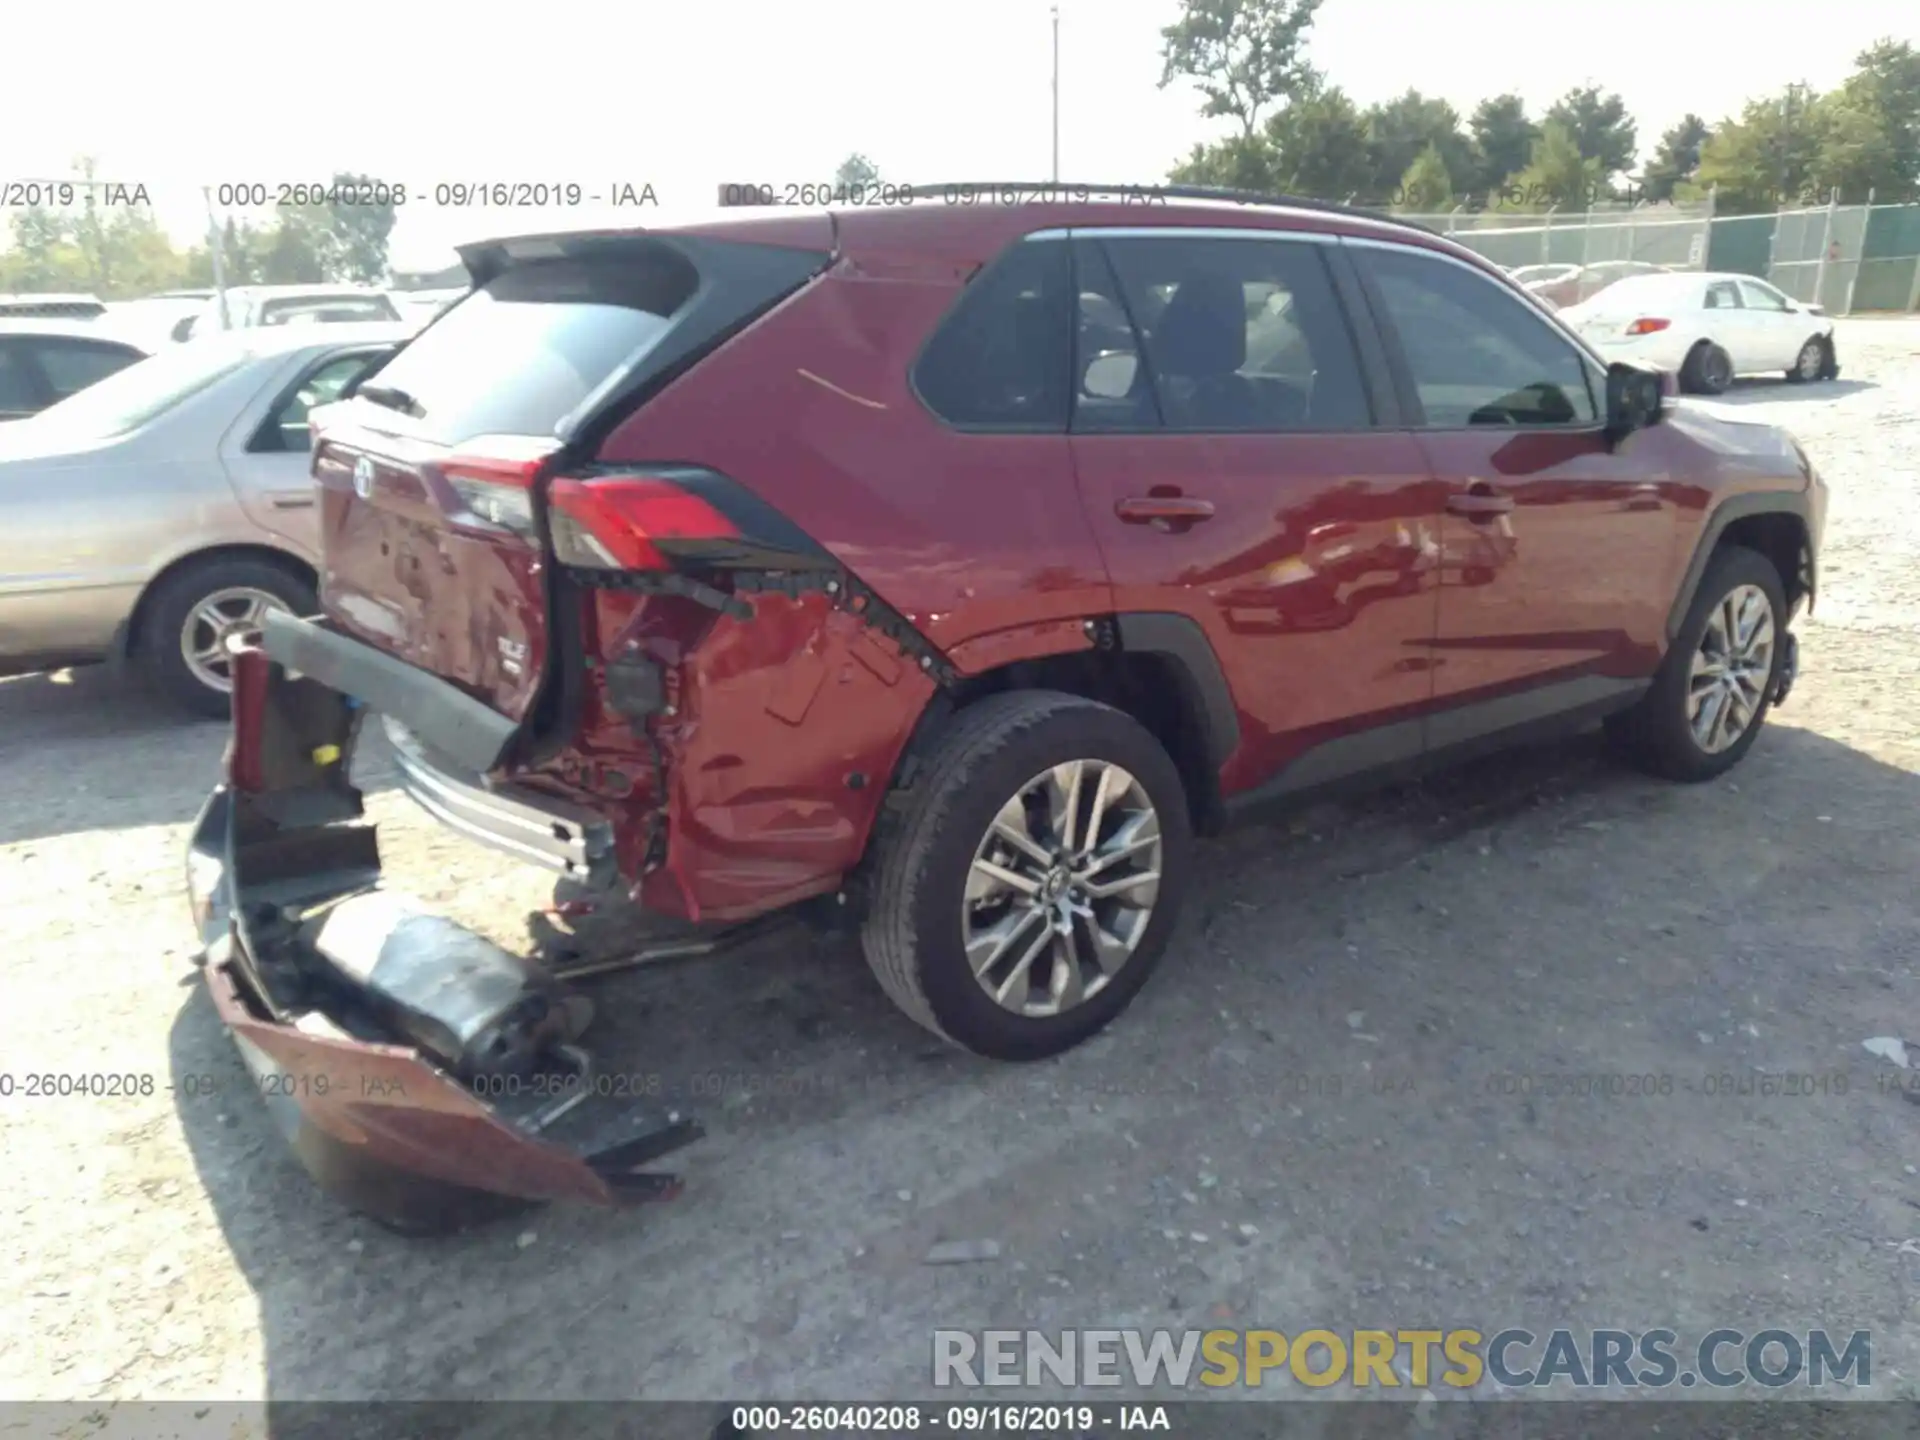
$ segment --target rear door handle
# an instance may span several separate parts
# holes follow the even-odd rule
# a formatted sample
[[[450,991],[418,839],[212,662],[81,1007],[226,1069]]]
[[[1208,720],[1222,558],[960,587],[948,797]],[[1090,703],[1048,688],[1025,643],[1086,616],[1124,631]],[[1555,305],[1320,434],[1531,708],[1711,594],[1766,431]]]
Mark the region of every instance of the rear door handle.
[[[1488,519],[1509,513],[1514,509],[1514,501],[1511,496],[1498,494],[1487,491],[1474,491],[1450,496],[1445,505],[1449,513],[1472,519]]]
[[[1129,523],[1148,523],[1156,520],[1192,523],[1210,518],[1216,513],[1213,503],[1202,499],[1172,496],[1129,497],[1115,503],[1115,513],[1122,520]]]
[[[310,493],[284,493],[272,495],[270,502],[274,508],[283,510],[313,508],[316,504],[316,498]]]

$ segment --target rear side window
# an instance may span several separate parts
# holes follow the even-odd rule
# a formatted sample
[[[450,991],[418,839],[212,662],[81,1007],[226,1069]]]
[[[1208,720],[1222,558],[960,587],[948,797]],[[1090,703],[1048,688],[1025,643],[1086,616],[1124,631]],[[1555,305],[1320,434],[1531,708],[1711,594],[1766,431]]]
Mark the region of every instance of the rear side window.
[[[378,374],[380,386],[401,392],[413,403],[409,413],[422,433],[446,445],[489,434],[548,435],[616,372],[657,343],[700,284],[697,270],[683,257],[661,246],[623,259],[561,259],[531,262],[509,270],[466,298],[410,344]]]
[[[77,340],[50,339],[38,342],[37,355],[41,369],[56,400],[64,399],[106,378],[143,357],[130,347]]]
[[[1103,242],[1131,319],[1142,337],[1144,358],[1167,429],[1230,432],[1344,431],[1369,427],[1371,414],[1351,336],[1319,244],[1276,238],[1215,238],[1170,234],[1164,238],[1115,238]],[[1082,377],[1082,393],[1104,389]]]
[[[973,278],[923,350],[911,378],[923,402],[938,416],[956,427],[1019,432],[1064,432],[1067,424],[1073,341],[1072,268],[1066,243],[1050,239],[1020,241]]]

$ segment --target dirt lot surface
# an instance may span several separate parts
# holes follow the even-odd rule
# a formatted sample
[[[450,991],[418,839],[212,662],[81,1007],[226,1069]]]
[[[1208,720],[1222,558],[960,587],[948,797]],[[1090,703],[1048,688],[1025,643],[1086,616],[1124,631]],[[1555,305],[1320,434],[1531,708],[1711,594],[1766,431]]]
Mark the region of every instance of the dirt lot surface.
[[[1002,1067],[945,1051],[886,1004],[851,943],[781,938],[718,960],[606,981],[593,1041],[607,1072],[658,1075],[712,1131],[681,1158],[689,1187],[680,1202],[621,1215],[554,1207],[441,1242],[405,1242],[323,1199],[291,1161],[197,984],[182,884],[184,835],[218,767],[222,727],[178,724],[101,672],[0,683],[0,1049],[6,1072],[154,1076],[154,1094],[126,1099],[0,1097],[8,1169],[0,1324],[0,1397],[90,1400],[481,1397],[848,1398],[928,1394],[934,1327],[1553,1326],[1872,1330],[1875,1393],[1920,1396],[1920,1242],[1920,1116],[1862,1040],[1914,1032],[1920,874],[1920,322],[1842,322],[1843,381],[1804,388],[1744,384],[1722,404],[1793,428],[1834,485],[1818,615],[1804,625],[1801,686],[1735,774],[1707,787],[1670,787],[1620,771],[1584,741],[1210,845],[1174,949],[1143,997],[1109,1035],[1054,1063]],[[376,792],[391,877],[505,943],[522,944],[548,883],[442,831],[391,789]],[[923,1263],[936,1240],[997,1240],[998,1259],[943,1267]],[[1598,1096],[1519,1092],[1527,1077],[1594,1077]],[[1762,1074],[1817,1077],[1812,1094],[1729,1083]],[[1619,1094],[1613,1076],[1654,1077],[1653,1094]]]

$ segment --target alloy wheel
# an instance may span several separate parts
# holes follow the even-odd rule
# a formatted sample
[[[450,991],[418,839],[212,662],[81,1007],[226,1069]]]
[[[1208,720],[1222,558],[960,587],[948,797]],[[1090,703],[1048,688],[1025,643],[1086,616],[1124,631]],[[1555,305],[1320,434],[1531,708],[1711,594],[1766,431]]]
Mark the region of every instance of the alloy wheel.
[[[1809,340],[1798,356],[1796,370],[1802,380],[1811,381],[1819,378],[1824,366],[1824,351],[1818,340]]]
[[[1161,818],[1138,778],[1119,765],[1091,759],[1062,762],[1033,777],[1003,804],[974,853],[962,903],[962,941],[974,977],[998,1006],[1029,1018],[1060,1015],[1082,1004],[1105,988],[1132,958],[1146,932],[1158,896],[1163,854]]]
[[[188,612],[179,637],[180,654],[188,670],[201,684],[220,692],[231,692],[231,659],[225,646],[230,638],[258,628],[268,610],[285,610],[284,602],[269,592],[249,585],[221,588],[206,596]]]
[[[1734,745],[1752,726],[1763,703],[1773,664],[1776,645],[1776,629],[1771,601],[1759,586],[1745,584],[1734,587],[1713,610],[1691,663],[1688,699],[1688,721],[1695,743],[1707,754],[1719,754]]]

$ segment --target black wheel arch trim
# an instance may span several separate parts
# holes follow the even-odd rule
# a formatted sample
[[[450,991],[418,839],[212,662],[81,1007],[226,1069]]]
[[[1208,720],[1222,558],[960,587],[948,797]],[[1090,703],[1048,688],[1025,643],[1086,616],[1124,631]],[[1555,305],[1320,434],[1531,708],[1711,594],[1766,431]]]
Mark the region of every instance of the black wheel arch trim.
[[[1803,543],[1807,564],[1808,598],[1812,598],[1816,559],[1812,553],[1811,506],[1807,492],[1795,490],[1750,492],[1730,497],[1715,508],[1706,519],[1666,620],[1666,636],[1670,642],[1678,633],[1692,605],[1708,565],[1727,529],[1735,522],[1760,515],[1783,514],[1798,521],[1805,536]],[[1782,577],[1789,591],[1797,583],[1794,577]]]
[[[1241,737],[1237,711],[1226,676],[1212,645],[1198,623],[1187,615],[1165,612],[1123,612],[1114,616],[1122,651],[1163,655],[1173,662],[1192,684],[1190,699],[1195,702],[1197,714],[1205,726],[1209,763],[1215,775],[1239,746]]]

